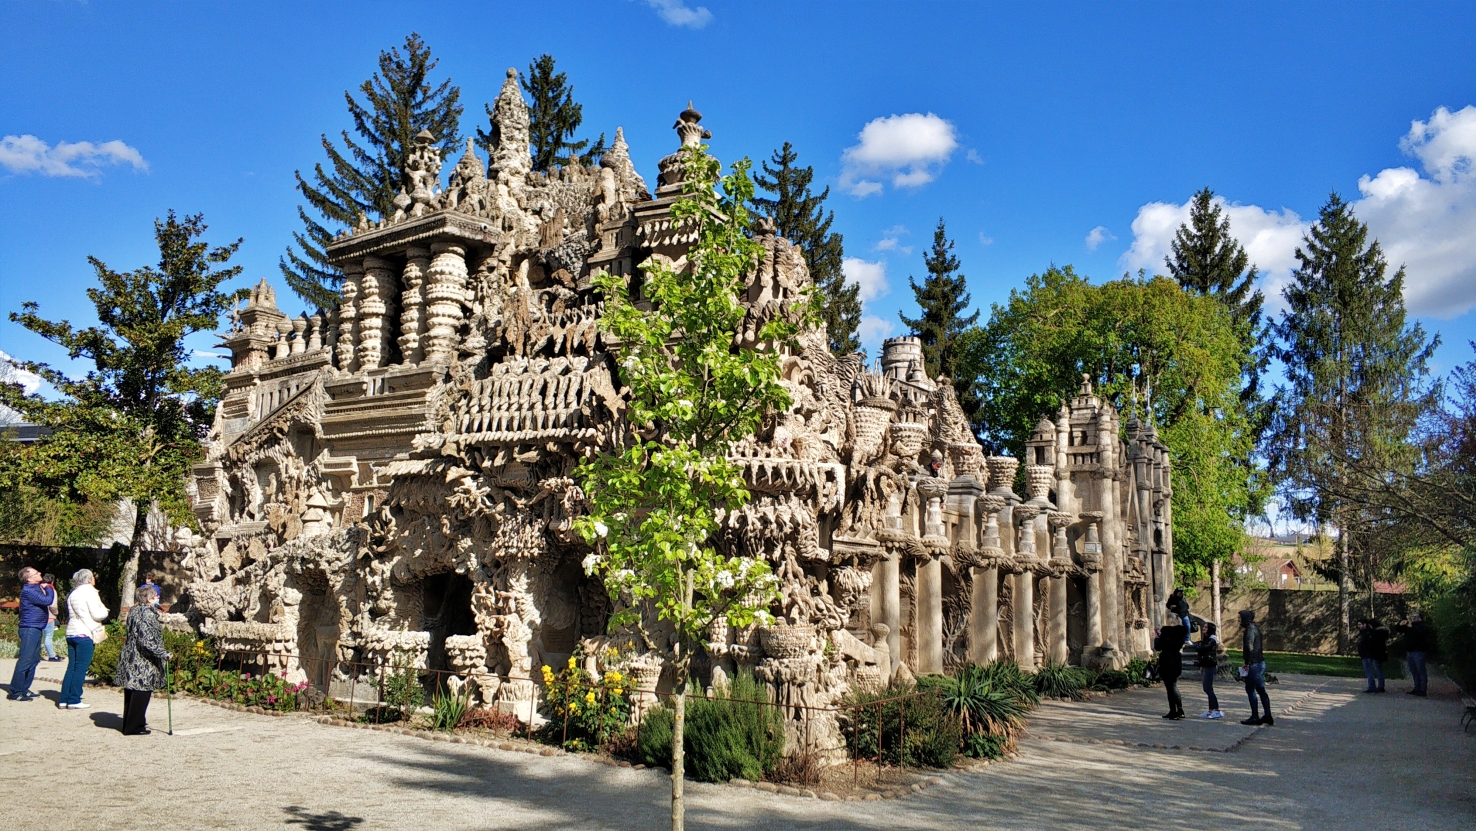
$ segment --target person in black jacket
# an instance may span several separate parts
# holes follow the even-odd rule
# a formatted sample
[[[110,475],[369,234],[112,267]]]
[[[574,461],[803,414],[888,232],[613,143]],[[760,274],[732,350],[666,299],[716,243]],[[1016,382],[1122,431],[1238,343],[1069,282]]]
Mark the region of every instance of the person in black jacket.
[[[1404,643],[1407,654],[1407,663],[1414,686],[1407,693],[1423,697],[1427,695],[1428,679],[1426,660],[1436,649],[1436,635],[1432,627],[1422,620],[1420,613],[1416,612],[1411,614],[1408,620],[1400,622],[1396,628],[1404,635]]]
[[[1361,659],[1368,684],[1365,694],[1385,693],[1385,677],[1382,665],[1388,658],[1388,646],[1389,630],[1374,619],[1364,619],[1359,622],[1358,653]]]
[[[1202,626],[1201,640],[1196,644],[1197,662],[1202,678],[1202,686],[1208,700],[1208,709],[1201,717],[1208,719],[1223,719],[1223,714],[1219,709],[1217,696],[1214,690],[1214,680],[1218,669],[1219,653],[1219,640],[1217,636],[1217,629],[1214,623],[1206,621]]]
[[[1185,717],[1181,696],[1177,688],[1177,683],[1182,673],[1182,656],[1181,652],[1188,630],[1176,622],[1165,626],[1158,632],[1153,645],[1158,654],[1159,672],[1166,689],[1170,710],[1163,718],[1178,720]]]
[[[1167,607],[1172,614],[1179,619],[1184,630],[1184,645],[1192,643],[1190,635],[1191,631],[1190,607],[1182,588],[1176,588],[1171,594],[1167,602]]]
[[[1240,722],[1244,725],[1273,725],[1274,721],[1268,696],[1265,686],[1265,663],[1263,651],[1263,639],[1261,631],[1254,621],[1254,611],[1248,609],[1239,611],[1239,617],[1243,632],[1242,642],[1243,664],[1240,669],[1250,703],[1251,717]],[[1259,715],[1258,706],[1258,695],[1260,704],[1264,707],[1265,712],[1264,716]]]

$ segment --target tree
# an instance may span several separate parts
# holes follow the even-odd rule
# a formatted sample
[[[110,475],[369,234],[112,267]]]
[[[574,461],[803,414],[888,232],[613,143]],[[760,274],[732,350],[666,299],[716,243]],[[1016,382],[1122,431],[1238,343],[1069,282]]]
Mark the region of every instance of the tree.
[[[49,496],[72,503],[134,501],[135,515],[131,544],[122,567],[122,604],[132,605],[140,543],[145,534],[150,506],[156,504],[177,524],[193,523],[185,485],[191,464],[200,458],[224,382],[218,367],[189,367],[188,335],[216,330],[220,317],[240,295],[221,291],[221,285],[240,274],[241,266],[226,266],[242,241],[212,248],[201,239],[207,227],[200,215],[177,219],[172,210],[164,221],[155,220],[155,235],[160,253],[159,265],[121,273],[90,257],[99,285],[88,290],[99,324],[84,328],[40,318],[38,305],[29,301],[9,319],[65,348],[73,359],[88,359],[94,367],[79,380],[45,363],[23,363],[60,393],[55,401],[24,393],[16,386],[0,385],[0,402],[22,413],[31,422],[50,428],[51,434],[26,450],[23,471],[28,481]]]
[[[519,81],[532,100],[528,108],[530,121],[529,132],[533,169],[544,173],[557,166],[566,166],[576,159],[583,167],[595,164],[606,149],[604,133],[591,148],[589,139],[570,141],[582,123],[582,105],[572,99],[572,88],[565,73],[555,71],[555,58],[546,52],[529,65],[527,76]],[[490,152],[495,148],[494,125],[488,131],[478,130],[478,143]],[[489,104],[485,109],[490,121],[493,114]]]
[[[1270,441],[1271,470],[1293,515],[1335,530],[1340,605],[1339,649],[1347,652],[1354,556],[1362,556],[1366,580],[1374,571],[1375,551],[1357,537],[1365,517],[1348,495],[1356,468],[1390,471],[1409,466],[1412,449],[1408,440],[1421,415],[1434,407],[1439,385],[1429,384],[1427,363],[1440,338],[1427,338],[1420,324],[1407,325],[1402,293],[1404,269],[1386,278],[1387,264],[1377,240],[1369,241],[1367,228],[1337,194],[1333,192],[1295,254],[1299,264],[1284,292],[1287,308],[1274,327],[1287,384],[1279,388]]]
[[[1267,336],[1262,319],[1263,295],[1253,287],[1259,270],[1251,264],[1241,243],[1232,235],[1229,217],[1225,215],[1210,189],[1206,187],[1196,193],[1191,204],[1189,222],[1179,227],[1165,263],[1170,274],[1185,291],[1218,299],[1230,313],[1232,324],[1242,344],[1240,401],[1247,422],[1252,428],[1252,441],[1236,463],[1246,476],[1259,479],[1262,473],[1253,460],[1254,452],[1271,414],[1260,391],[1261,376],[1268,363],[1265,345]],[[1215,603],[1219,603],[1220,567],[1227,558],[1213,560],[1211,569]]]
[[[964,275],[958,273],[960,262],[952,252],[955,243],[947,238],[944,220],[940,218],[935,230],[932,249],[924,258],[928,274],[921,286],[909,275],[909,284],[922,314],[914,320],[899,312],[899,318],[921,340],[926,373],[932,377],[946,376],[951,380],[964,413],[977,430],[980,399],[974,384],[980,367],[980,335],[974,331],[980,313],[961,314],[971,303]]]
[[[829,193],[828,186],[818,195],[812,194],[813,166],[796,167],[797,155],[788,141],[772,155],[771,162],[762,163],[763,174],[755,177],[756,187],[773,194],[774,198],[757,197],[752,201],[757,211],[775,222],[777,233],[801,248],[817,291],[821,317],[826,325],[829,345],[833,352],[842,355],[860,351],[860,342],[857,336],[862,309],[858,285],[847,285],[843,272],[843,235],[829,232],[835,215],[823,208]]]
[[[311,183],[296,170],[297,189],[316,215],[316,219],[300,204],[297,210],[305,228],[294,234],[295,243],[278,263],[288,286],[307,303],[319,309],[333,309],[343,274],[327,260],[326,249],[339,229],[354,226],[362,215],[370,220],[392,216],[396,209],[393,201],[399,191],[411,187],[404,163],[420,131],[429,130],[443,155],[455,151],[460,146],[459,122],[462,112],[458,89],[448,78],[433,87],[430,76],[438,63],[418,34],[412,33],[405,39],[403,55],[396,47],[378,55],[379,71],[359,86],[363,103],[347,90],[344,95],[358,141],[342,130],[343,152],[323,134],[320,140],[331,170],[315,164]]]
[[[722,516],[743,506],[749,497],[740,468],[727,455],[732,443],[753,433],[770,412],[788,407],[791,398],[780,380],[780,350],[733,347],[745,311],[738,298],[745,276],[757,265],[760,249],[748,236],[749,220],[745,206],[754,194],[746,160],[736,163],[716,194],[720,165],[699,145],[684,147],[685,195],[672,209],[672,220],[693,230],[698,240],[686,258],[691,267],[678,273],[666,259],[647,260],[641,294],[652,302],[649,311],[635,306],[624,276],[596,275],[597,285],[607,300],[600,326],[620,343],[620,383],[629,389],[625,416],[630,432],[623,447],[583,459],[577,473],[588,502],[588,513],[576,520],[576,528],[595,551],[585,560],[586,571],[603,579],[617,608],[610,627],[634,626],[647,646],[673,668],[672,827],[683,828],[685,698],[694,649],[702,643],[709,625],[722,618],[734,627],[772,620],[767,608],[777,599],[778,581],[764,561],[743,556],[724,556],[712,540]],[[776,320],[766,325],[761,336],[771,343],[792,343],[797,327]],[[670,639],[653,627],[670,628]]]
[[[1130,277],[1095,286],[1068,266],[1029,277],[1024,290],[1013,290],[1005,304],[993,306],[990,319],[969,346],[982,366],[975,389],[982,401],[978,415],[983,441],[990,452],[1023,456],[1024,444],[1040,418],[1054,413],[1078,388],[1082,372],[1091,376],[1096,392],[1124,413],[1136,408],[1140,417],[1153,420],[1171,453],[1175,564],[1181,582],[1193,584],[1207,576],[1214,562],[1226,560],[1242,546],[1244,519],[1260,510],[1261,492],[1239,463],[1252,449],[1252,433],[1238,401],[1241,345],[1224,306],[1214,298],[1196,296],[1165,277]]]

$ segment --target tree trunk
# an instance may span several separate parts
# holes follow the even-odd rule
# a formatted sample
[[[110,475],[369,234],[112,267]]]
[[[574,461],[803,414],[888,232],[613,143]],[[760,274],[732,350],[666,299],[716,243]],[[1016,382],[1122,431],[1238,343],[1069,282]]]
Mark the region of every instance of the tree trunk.
[[[1217,633],[1222,630],[1222,601],[1221,562],[1216,559],[1211,562],[1212,598],[1211,616]]]
[[[684,738],[685,716],[685,691],[679,686],[673,699],[674,711],[671,779],[672,783],[671,823],[672,831],[684,831],[684,799],[683,795],[684,777]]]
[[[1348,654],[1350,650],[1350,627],[1351,601],[1349,563],[1349,542],[1347,529],[1340,527],[1337,548],[1338,566],[1339,570],[1338,581],[1339,607],[1338,636],[1338,649],[1340,654]]]
[[[120,586],[121,609],[131,607],[136,601],[135,595],[138,579],[140,552],[147,529],[147,521],[150,504],[146,502],[134,500],[135,519],[127,557],[123,565]]]

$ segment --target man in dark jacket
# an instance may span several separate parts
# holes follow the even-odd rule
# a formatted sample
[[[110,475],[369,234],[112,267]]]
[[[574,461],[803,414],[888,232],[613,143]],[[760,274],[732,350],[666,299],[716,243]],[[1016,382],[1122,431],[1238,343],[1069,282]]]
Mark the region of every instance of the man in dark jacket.
[[[20,593],[18,626],[19,654],[10,684],[8,701],[30,701],[37,697],[30,690],[40,658],[40,651],[42,632],[47,624],[51,606],[56,602],[55,590],[42,585],[42,574],[34,568],[24,567],[17,574],[23,585]]]
[[[1273,725],[1274,721],[1268,696],[1265,686],[1265,666],[1262,633],[1254,621],[1254,611],[1246,609],[1238,612],[1243,632],[1242,646],[1243,664],[1240,669],[1250,703],[1251,717],[1240,722],[1245,725]],[[1264,708],[1264,716],[1259,715],[1258,704]]]
[[[1181,696],[1176,685],[1182,674],[1182,648],[1185,629],[1176,623],[1168,623],[1157,634],[1153,646],[1158,655],[1158,665],[1160,677],[1164,684],[1168,699],[1169,711],[1163,718],[1180,720],[1185,717]]]
[[[1182,588],[1176,588],[1171,594],[1167,602],[1167,607],[1172,614],[1178,618],[1184,629],[1185,639],[1184,644],[1191,643],[1191,628],[1190,607]]]
[[[1428,656],[1436,650],[1436,635],[1432,627],[1422,620],[1420,613],[1416,612],[1410,615],[1409,619],[1398,624],[1397,629],[1403,634],[1408,666],[1414,685],[1408,693],[1423,697],[1427,695],[1428,677],[1426,664]]]
[[[1358,653],[1363,665],[1367,682],[1366,694],[1385,693],[1385,676],[1382,664],[1388,657],[1388,646],[1389,630],[1374,619],[1364,619],[1359,622]]]

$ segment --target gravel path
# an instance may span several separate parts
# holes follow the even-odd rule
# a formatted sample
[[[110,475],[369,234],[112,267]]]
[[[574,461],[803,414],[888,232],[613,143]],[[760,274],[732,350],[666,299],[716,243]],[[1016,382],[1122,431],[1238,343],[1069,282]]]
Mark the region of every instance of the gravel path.
[[[1383,696],[1360,695],[1361,680],[1285,676],[1270,689],[1278,719],[1275,728],[1242,728],[1246,704],[1238,686],[1223,689],[1224,722],[1165,722],[1162,689],[1128,692],[1084,704],[1045,703],[1031,725],[1035,737],[1022,743],[1020,758],[976,772],[952,772],[924,793],[882,802],[827,802],[722,786],[689,784],[688,827],[695,829],[827,829],[1077,828],[1476,829],[1476,733],[1461,735],[1456,691],[1445,679],[1433,678],[1429,700],[1404,695],[1402,683]],[[175,736],[164,735],[165,702],[151,706],[152,736],[125,738],[118,733],[121,693],[89,689],[90,711],[58,711],[54,706],[58,682],[37,680],[44,700],[0,705],[0,828],[132,828],[481,829],[660,829],[666,821],[669,781],[659,772],[612,768],[565,755],[551,758],[320,724],[298,715],[278,718],[239,713],[195,701],[174,701]],[[41,675],[59,680],[63,664],[42,665]],[[1204,702],[1195,688],[1184,692],[1191,710]],[[13,661],[0,661],[0,679],[8,679]]]

